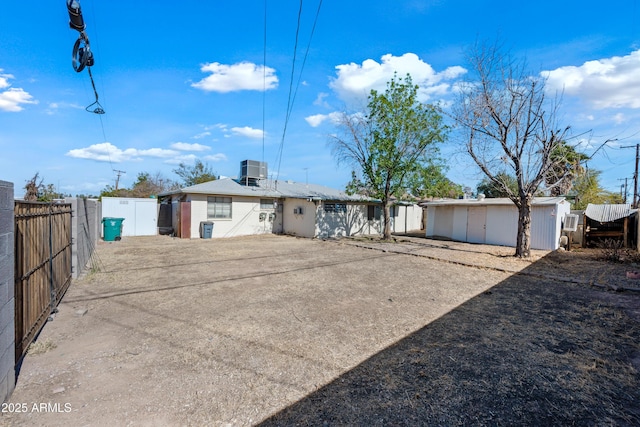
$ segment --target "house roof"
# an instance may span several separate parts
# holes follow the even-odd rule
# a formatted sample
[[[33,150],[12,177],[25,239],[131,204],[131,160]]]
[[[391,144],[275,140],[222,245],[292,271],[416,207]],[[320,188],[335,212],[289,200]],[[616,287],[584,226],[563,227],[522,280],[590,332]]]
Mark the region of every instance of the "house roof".
[[[627,217],[637,210],[631,209],[631,204],[588,204],[584,214],[590,218],[599,222],[608,222]]]
[[[360,195],[348,195],[343,191],[315,184],[307,184],[290,181],[270,180],[258,180],[255,185],[242,185],[230,178],[222,178],[173,191],[162,193],[158,196],[166,196],[174,194],[207,194],[214,195],[247,196],[271,198],[294,198],[320,200],[351,201],[358,201],[365,202],[378,200]]]
[[[508,198],[485,198],[483,199],[447,199],[419,203],[423,206],[431,207],[442,206],[513,206],[514,204],[512,200]],[[532,202],[532,206],[537,206],[554,205],[562,203],[569,203],[562,197],[535,197]]]

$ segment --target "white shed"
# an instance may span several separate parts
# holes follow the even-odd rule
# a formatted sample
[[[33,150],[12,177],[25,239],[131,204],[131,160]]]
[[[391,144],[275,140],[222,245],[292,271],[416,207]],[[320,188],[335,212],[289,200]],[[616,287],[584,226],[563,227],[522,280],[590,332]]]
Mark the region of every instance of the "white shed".
[[[102,218],[124,218],[122,225],[122,236],[139,236],[156,235],[157,231],[158,203],[157,199],[145,198],[134,198],[102,197]]]
[[[489,198],[487,199],[473,199],[447,200],[426,202],[427,214],[426,237],[441,237],[464,242],[508,246],[515,247],[517,238],[518,210],[509,198]],[[534,199],[532,204],[531,227],[531,249],[553,250],[558,249],[562,230],[562,223],[566,214],[570,213],[570,203],[561,197],[540,197]]]

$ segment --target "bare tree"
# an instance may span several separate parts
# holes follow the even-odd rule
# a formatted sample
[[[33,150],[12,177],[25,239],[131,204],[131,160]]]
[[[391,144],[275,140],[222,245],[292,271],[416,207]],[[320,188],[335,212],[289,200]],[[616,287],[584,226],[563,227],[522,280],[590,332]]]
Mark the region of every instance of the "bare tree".
[[[545,78],[528,73],[525,61],[516,61],[496,45],[477,44],[470,52],[469,61],[476,78],[460,86],[460,98],[453,108],[453,116],[465,136],[466,151],[490,181],[502,188],[518,209],[518,228],[515,257],[530,257],[532,200],[541,185],[550,174],[552,169],[561,160],[557,156],[559,147],[567,138],[569,127],[558,126],[558,99],[547,99],[545,92]],[[500,176],[505,173],[514,176],[517,182],[517,192],[501,183]],[[566,168],[558,168],[552,172],[556,179],[549,188],[561,185],[563,181],[563,174],[568,173]]]

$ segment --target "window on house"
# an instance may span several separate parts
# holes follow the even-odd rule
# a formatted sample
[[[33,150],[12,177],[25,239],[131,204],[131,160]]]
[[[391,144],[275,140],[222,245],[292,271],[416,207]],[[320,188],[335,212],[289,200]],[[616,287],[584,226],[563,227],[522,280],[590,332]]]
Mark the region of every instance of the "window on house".
[[[272,199],[260,199],[260,209],[263,210],[273,210],[274,208],[274,200]]]
[[[381,216],[382,211],[380,206],[376,205],[368,205],[367,214],[368,219],[369,221],[374,220],[378,220],[380,219],[382,215]]]
[[[232,197],[218,197],[208,196],[207,199],[207,215],[208,219],[232,219]]]
[[[347,211],[346,204],[340,203],[325,203],[324,206],[324,211],[327,213],[346,213]]]

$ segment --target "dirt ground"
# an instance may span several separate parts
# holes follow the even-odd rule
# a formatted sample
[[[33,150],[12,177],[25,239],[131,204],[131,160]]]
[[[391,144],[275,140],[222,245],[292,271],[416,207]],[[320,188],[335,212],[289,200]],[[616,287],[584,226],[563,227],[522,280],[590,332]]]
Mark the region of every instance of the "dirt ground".
[[[534,251],[531,261],[511,258],[513,249],[403,237],[388,243],[366,238],[323,241],[271,235],[229,239],[183,240],[163,236],[132,238],[99,244],[90,272],[71,285],[54,320],[47,323],[22,364],[14,394],[3,407],[0,424],[14,426],[114,425],[119,426],[196,425],[640,425],[640,291],[620,291],[637,287],[639,281],[625,277],[636,265],[597,261],[593,251],[555,252]]]

